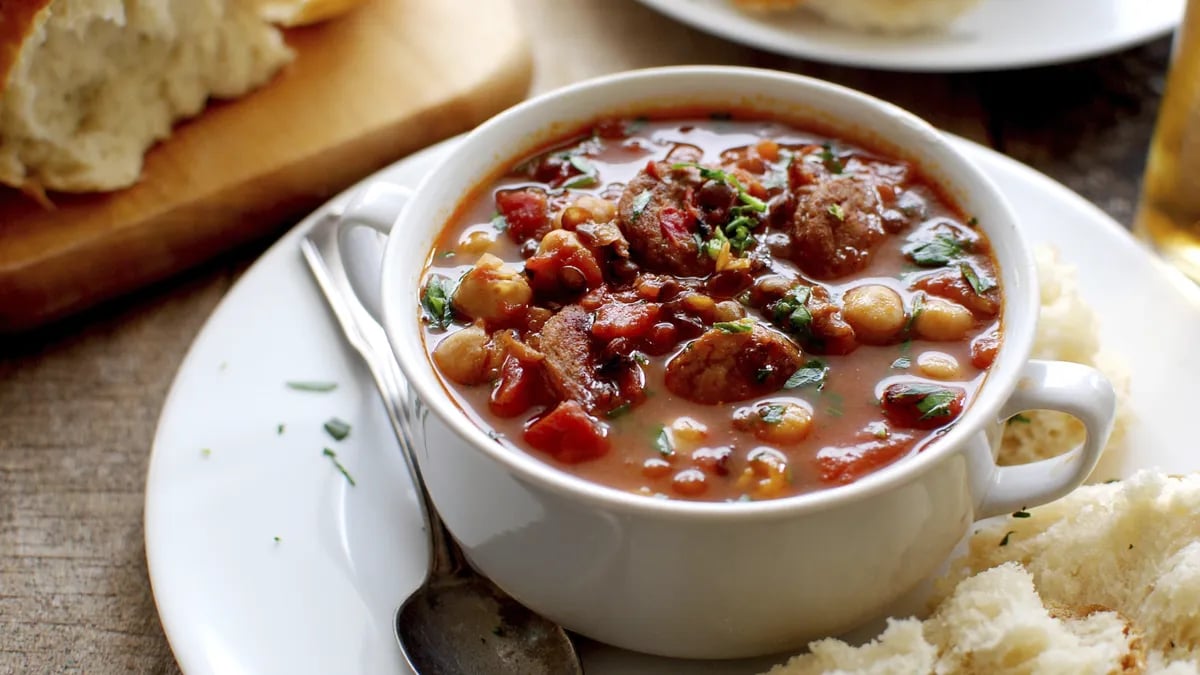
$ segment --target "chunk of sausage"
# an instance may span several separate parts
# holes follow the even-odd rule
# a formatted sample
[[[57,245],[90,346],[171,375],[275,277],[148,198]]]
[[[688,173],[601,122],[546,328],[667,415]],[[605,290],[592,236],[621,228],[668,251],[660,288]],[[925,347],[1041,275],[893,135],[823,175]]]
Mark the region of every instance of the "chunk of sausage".
[[[613,382],[601,378],[598,373],[598,358],[591,338],[589,313],[578,305],[569,305],[551,317],[542,328],[540,349],[544,356],[543,364],[549,380],[560,399],[577,401],[590,412],[607,412],[621,404],[618,388]]]
[[[807,275],[822,279],[835,279],[862,270],[869,262],[872,248],[885,234],[880,212],[881,207],[877,191],[870,183],[846,177],[829,177],[797,190],[796,207],[791,226],[793,241],[791,257]]]
[[[454,309],[471,319],[481,319],[491,322],[505,322],[523,315],[532,297],[532,291],[526,279],[521,273],[505,267],[503,261],[495,256],[485,253],[463,277],[455,291],[452,302]]]
[[[626,187],[618,203],[619,224],[629,242],[635,260],[650,271],[686,276],[702,276],[713,272],[715,262],[708,256],[701,254],[693,235],[697,227],[697,221],[687,204],[688,183],[672,180],[670,165],[660,161],[640,172]]]
[[[799,347],[784,335],[756,323],[748,332],[729,332],[715,327],[691,343],[667,364],[665,379],[666,387],[676,395],[698,403],[709,404],[746,400],[779,390],[790,376],[801,367],[803,360]]]

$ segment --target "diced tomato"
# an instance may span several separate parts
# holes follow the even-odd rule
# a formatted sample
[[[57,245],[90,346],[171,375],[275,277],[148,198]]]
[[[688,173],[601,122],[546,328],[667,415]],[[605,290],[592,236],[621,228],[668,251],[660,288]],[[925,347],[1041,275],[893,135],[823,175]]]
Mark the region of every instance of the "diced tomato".
[[[987,369],[992,365],[995,359],[1001,343],[999,333],[996,329],[976,338],[971,344],[971,362],[976,368],[983,369]]]
[[[666,164],[652,160],[647,163],[644,171],[649,175],[661,181],[663,178],[660,168]]]
[[[523,413],[543,398],[543,381],[540,363],[534,362],[525,362],[510,353],[502,363],[500,377],[490,396],[489,407],[492,413],[500,417],[514,417]]]
[[[525,268],[530,278],[530,285],[537,292],[543,295],[555,296],[565,294],[570,295],[601,286],[603,282],[602,272],[594,254],[588,249],[580,244],[559,246],[547,251],[538,253],[526,261]]]
[[[779,144],[773,140],[765,139],[756,144],[755,150],[759,157],[769,162],[777,161],[779,157]]]
[[[922,277],[913,284],[913,288],[953,301],[965,307],[978,317],[991,318],[999,313],[999,292],[997,288],[992,288],[982,293],[977,293],[964,276],[960,268],[955,268]]]
[[[612,340],[619,337],[638,338],[647,332],[657,321],[662,307],[655,303],[639,303],[633,304],[609,303],[600,307],[596,314],[592,327],[593,336],[602,340]]]
[[[518,244],[530,239],[539,239],[551,230],[547,196],[543,191],[533,189],[499,190],[495,196],[496,206],[508,224],[507,233]]]
[[[899,459],[910,451],[915,440],[912,436],[904,434],[893,434],[890,438],[863,442],[850,447],[828,447],[819,451],[816,458],[820,478],[825,484],[838,485],[849,484],[870,473]]]
[[[664,235],[677,246],[686,246],[692,239],[689,223],[692,220],[686,212],[672,206],[666,206],[659,211],[659,226]]]
[[[534,448],[547,453],[564,463],[577,463],[601,457],[610,450],[606,427],[586,413],[580,404],[572,399],[561,403],[550,412],[532,421],[525,429],[524,438]]]
[[[921,382],[891,384],[884,391],[881,402],[884,417],[894,426],[910,429],[934,429],[950,423],[960,415],[965,405],[966,391],[959,387],[928,384]]]

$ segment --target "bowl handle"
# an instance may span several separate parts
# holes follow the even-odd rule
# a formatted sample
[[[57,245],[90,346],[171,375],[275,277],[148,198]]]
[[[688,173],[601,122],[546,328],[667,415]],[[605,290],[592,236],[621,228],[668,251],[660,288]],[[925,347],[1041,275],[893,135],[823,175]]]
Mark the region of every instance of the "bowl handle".
[[[1112,431],[1116,408],[1116,397],[1112,386],[1102,374],[1090,367],[1069,362],[1031,360],[1018,376],[1016,389],[1000,411],[1002,422],[1022,412],[1041,409],[1055,410],[1074,416],[1082,422],[1086,431],[1086,440],[1079,446],[1061,456],[1017,466],[993,466],[991,477],[985,484],[976,512],[977,519],[1014,512],[1053,501],[1065,495],[1083,483],[1097,464]]]

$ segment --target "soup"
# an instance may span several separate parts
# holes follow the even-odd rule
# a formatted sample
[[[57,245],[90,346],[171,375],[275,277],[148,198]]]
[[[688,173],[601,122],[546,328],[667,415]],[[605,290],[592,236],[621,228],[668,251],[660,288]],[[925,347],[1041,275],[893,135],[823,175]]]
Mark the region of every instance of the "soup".
[[[519,162],[463,199],[431,251],[421,288],[426,349],[448,391],[463,411],[496,440],[585,479],[650,497],[719,501],[775,499],[848,483],[920,451],[956,422],[980,386],[1001,342],[1002,291],[990,243],[976,224],[914,166],[852,143],[750,115],[689,115],[628,119],[603,119]]]

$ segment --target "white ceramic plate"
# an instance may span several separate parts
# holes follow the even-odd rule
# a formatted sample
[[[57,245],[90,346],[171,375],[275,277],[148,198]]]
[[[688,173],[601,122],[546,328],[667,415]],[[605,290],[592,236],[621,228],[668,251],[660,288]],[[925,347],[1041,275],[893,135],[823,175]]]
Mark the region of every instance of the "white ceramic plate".
[[[943,31],[897,36],[867,34],[832,26],[801,11],[766,14],[745,13],[734,8],[731,0],[640,0],[645,4],[692,27],[753,47],[806,59],[889,70],[947,72],[1008,69],[1066,62],[1116,51],[1170,32],[1180,22],[1186,0],[985,0]]]
[[[427,553],[416,501],[386,418],[368,374],[345,344],[297,250],[303,223],[272,247],[243,277],[216,310],[188,353],[162,411],[147,482],[145,513],[146,550],[156,603],[173,650],[185,673],[323,675],[334,673],[388,674],[406,672],[392,636],[392,614],[399,601],[421,580]],[[1181,472],[1200,469],[1191,452],[1193,398],[1179,395],[1200,380],[1200,353],[1193,346],[1200,329],[1200,291],[1155,259],[1100,210],[1046,177],[978,145],[955,141],[994,178],[1013,202],[1031,238],[1056,244],[1065,260],[1078,265],[1087,298],[1102,314],[1105,341],[1134,367],[1133,402],[1137,418],[1127,442],[1138,451],[1110,456],[1096,478],[1124,475],[1143,465]],[[746,662],[682,662],[653,658],[584,643],[588,675],[653,673],[755,673],[773,661]],[[381,172],[379,177],[411,186],[452,146],[443,143]],[[336,443],[323,432],[322,424],[333,415],[352,423],[351,436]],[[334,392],[314,393],[291,390],[284,383],[298,380],[337,382]],[[321,450],[332,447],[357,483],[353,488]]]

